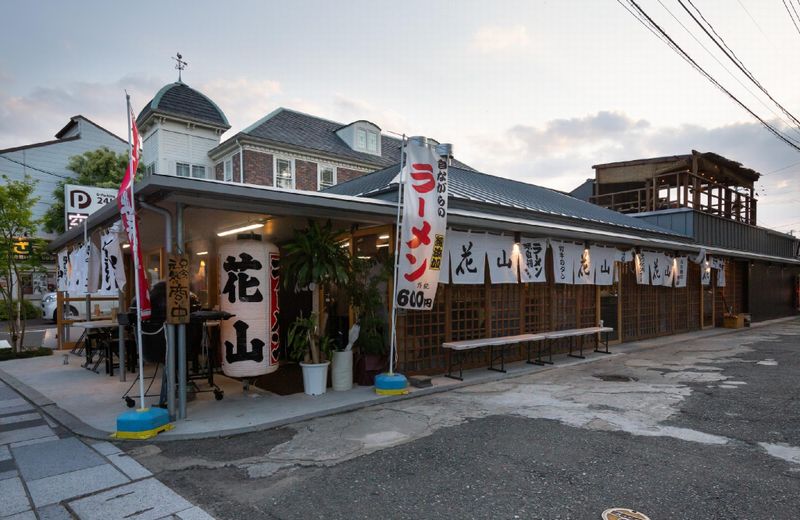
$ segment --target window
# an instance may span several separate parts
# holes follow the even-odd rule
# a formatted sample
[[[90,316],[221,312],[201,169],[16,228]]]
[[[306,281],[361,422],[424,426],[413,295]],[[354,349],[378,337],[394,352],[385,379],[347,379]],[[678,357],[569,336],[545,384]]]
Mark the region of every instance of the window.
[[[365,150],[367,149],[367,130],[359,128],[356,131],[356,146],[358,149]]]
[[[149,176],[149,175],[153,175],[155,172],[155,162],[152,162],[146,166],[145,169],[145,174]]]
[[[192,177],[197,178],[206,178],[205,166],[194,165],[193,164],[191,168],[192,170]]]
[[[186,163],[176,163],[176,175],[182,177],[189,177],[190,175],[190,165]]]
[[[286,189],[290,189],[294,188],[294,178],[292,165],[292,161],[288,159],[275,158],[275,181],[274,183],[275,187]]]
[[[320,165],[318,172],[318,189],[321,190],[328,188],[336,184],[336,170],[334,166],[326,165]]]
[[[367,133],[367,144],[366,149],[370,152],[377,153],[378,149],[377,141],[378,137],[377,133],[371,131]]]
[[[224,173],[223,180],[226,182],[231,182],[233,179],[233,168],[232,159],[227,159],[229,160],[224,161]]]

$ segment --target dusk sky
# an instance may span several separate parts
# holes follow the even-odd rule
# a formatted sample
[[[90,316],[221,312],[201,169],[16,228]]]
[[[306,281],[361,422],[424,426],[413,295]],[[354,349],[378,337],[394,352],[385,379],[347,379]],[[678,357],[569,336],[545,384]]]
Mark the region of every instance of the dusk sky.
[[[281,105],[342,122],[368,118],[387,132],[427,135],[453,144],[458,158],[482,171],[568,191],[593,175],[592,164],[698,151],[713,151],[765,174],[759,187],[759,224],[785,231],[800,230],[800,153],[777,139],[640,24],[616,0],[499,2],[373,1],[336,2],[11,2],[4,5],[6,24],[0,36],[0,149],[50,139],[72,115],[82,114],[122,136],[125,132],[124,88],[130,92],[137,112],[164,84],[178,79],[171,56],[180,51],[189,64],[182,79],[214,100],[228,116],[235,133]],[[780,0],[693,0],[695,4],[751,72],[787,110],[800,117],[800,35]],[[786,134],[800,140],[800,131],[716,49],[675,0],[644,0],[639,4],[699,63],[746,104]],[[693,37],[714,53],[713,58]]]

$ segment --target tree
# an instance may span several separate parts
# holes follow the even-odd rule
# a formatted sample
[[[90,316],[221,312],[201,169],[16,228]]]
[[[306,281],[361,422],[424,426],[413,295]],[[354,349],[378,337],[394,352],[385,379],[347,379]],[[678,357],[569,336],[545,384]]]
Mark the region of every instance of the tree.
[[[64,202],[64,187],[65,183],[105,188],[118,188],[122,181],[128,162],[128,153],[118,154],[107,148],[103,147],[70,158],[67,168],[78,175],[73,179],[68,181],[61,181],[53,193],[54,202],[50,207],[44,217],[43,222],[44,229],[49,232],[61,233],[65,231],[64,213],[65,209]]]
[[[19,352],[23,343],[26,325],[22,313],[23,290],[20,275],[41,269],[41,253],[44,243],[34,237],[40,222],[34,218],[32,209],[38,200],[33,194],[36,182],[29,177],[22,180],[12,180],[3,174],[0,186],[0,296],[7,311],[8,325],[12,346]]]

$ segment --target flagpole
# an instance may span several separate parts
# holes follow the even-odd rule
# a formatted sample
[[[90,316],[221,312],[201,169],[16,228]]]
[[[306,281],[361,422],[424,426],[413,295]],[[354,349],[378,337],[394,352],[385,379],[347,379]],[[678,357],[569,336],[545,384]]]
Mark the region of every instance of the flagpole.
[[[406,150],[406,135],[403,134],[402,139],[400,169],[398,179],[398,185],[397,208],[395,238],[394,257],[393,290],[391,325],[391,333],[389,374],[392,376],[394,367],[394,360],[396,349],[397,294],[398,287],[397,278],[399,267],[399,255],[402,238],[401,233],[401,210],[403,198],[404,178],[404,170],[406,158],[405,154]]]
[[[129,233],[133,238],[131,246],[134,266],[134,283],[137,305],[137,328],[136,326],[137,340],[138,374],[140,401],[140,410],[146,409],[143,370],[142,335],[142,324],[141,313],[143,302],[140,296],[139,263],[139,255],[138,232]],[[126,93],[128,128],[129,160],[128,168],[130,173],[129,191],[131,210],[133,217],[132,225],[136,227],[136,219],[134,195],[134,184],[136,172],[132,171],[133,163],[133,145],[132,141],[130,96]]]

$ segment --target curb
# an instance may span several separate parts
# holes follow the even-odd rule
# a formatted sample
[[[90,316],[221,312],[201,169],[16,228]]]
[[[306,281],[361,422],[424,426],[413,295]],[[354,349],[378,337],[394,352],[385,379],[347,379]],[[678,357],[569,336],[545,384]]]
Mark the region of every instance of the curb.
[[[367,402],[355,403],[295,416],[283,419],[235,429],[212,432],[171,435],[143,441],[123,441],[127,443],[154,443],[203,439],[224,438],[282,427],[320,417],[331,416],[364,408],[456,390],[472,386],[500,381],[585,364],[598,362],[641,351],[665,347],[685,342],[689,334],[696,339],[700,339],[738,333],[795,320],[795,316],[754,323],[750,328],[738,329],[715,328],[615,345],[614,348],[622,350],[602,357],[595,357],[543,367],[526,366],[512,373],[501,373],[493,372],[464,381],[422,389],[403,395],[386,396]],[[85,423],[33,388],[0,369],[0,379],[11,387],[52,419],[75,435],[98,440],[109,440],[111,433],[93,427]]]

